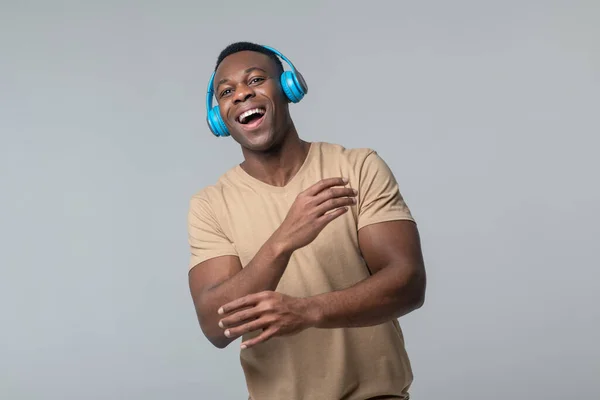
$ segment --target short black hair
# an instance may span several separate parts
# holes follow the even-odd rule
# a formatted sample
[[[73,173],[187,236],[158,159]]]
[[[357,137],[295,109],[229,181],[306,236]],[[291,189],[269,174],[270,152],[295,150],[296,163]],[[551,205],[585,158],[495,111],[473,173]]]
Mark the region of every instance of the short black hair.
[[[280,59],[275,53],[268,49],[258,44],[250,42],[241,41],[230,44],[222,50],[217,59],[215,67],[215,71],[223,60],[228,56],[241,51],[252,51],[261,53],[266,55],[270,57],[276,65],[279,73],[283,73],[284,69],[283,65]]]

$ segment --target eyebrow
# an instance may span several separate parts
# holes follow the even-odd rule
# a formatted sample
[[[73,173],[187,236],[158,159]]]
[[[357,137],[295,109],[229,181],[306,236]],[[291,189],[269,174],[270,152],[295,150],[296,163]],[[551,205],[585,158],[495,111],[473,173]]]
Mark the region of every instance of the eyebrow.
[[[263,71],[262,72],[266,73],[268,72],[264,69],[259,67],[250,67],[243,72],[247,74],[255,70]],[[225,78],[219,81],[215,87],[215,91],[221,84],[228,82],[228,80],[229,79]]]

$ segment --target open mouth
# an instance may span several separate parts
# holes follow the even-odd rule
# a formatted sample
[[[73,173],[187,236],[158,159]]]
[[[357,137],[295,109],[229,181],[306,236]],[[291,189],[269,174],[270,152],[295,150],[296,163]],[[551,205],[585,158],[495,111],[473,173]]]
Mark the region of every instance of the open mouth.
[[[250,110],[246,111],[238,116],[237,121],[245,127],[245,128],[250,129],[257,127],[262,121],[266,112],[266,108],[259,107],[258,108],[254,108]]]

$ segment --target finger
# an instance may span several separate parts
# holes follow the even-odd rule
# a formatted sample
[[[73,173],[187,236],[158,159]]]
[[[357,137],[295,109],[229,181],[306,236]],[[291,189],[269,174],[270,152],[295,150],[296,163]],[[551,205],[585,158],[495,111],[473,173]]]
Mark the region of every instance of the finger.
[[[319,216],[318,222],[322,223],[324,225],[323,226],[337,218],[342,215],[346,213],[349,209],[348,207],[343,207],[334,210],[330,212],[326,213],[320,217]]]
[[[269,323],[265,317],[251,321],[239,326],[226,329],[224,333],[226,337],[231,338],[236,338],[245,334],[262,329],[268,328]]]
[[[320,181],[310,187],[303,192],[306,195],[313,196],[326,189],[330,187],[337,186],[345,186],[348,182],[347,178],[336,177],[338,178],[327,178]]]
[[[260,316],[262,312],[258,307],[254,307],[246,310],[238,311],[223,319],[219,320],[219,327],[224,328],[238,326],[242,324],[253,320]]]
[[[270,328],[265,330],[259,335],[241,344],[241,349],[246,349],[254,346],[269,339],[274,336],[278,329],[272,326]]]
[[[321,204],[326,201],[331,199],[345,197],[356,197],[358,193],[356,189],[350,188],[345,188],[347,187],[341,188],[332,187],[322,191],[317,195],[315,197],[315,202],[317,205]]]
[[[242,308],[251,307],[255,306],[259,301],[263,293],[255,293],[253,294],[247,295],[232,301],[224,305],[218,309],[218,314],[225,314],[233,312]]]
[[[353,197],[343,197],[337,198],[330,199],[324,202],[315,209],[316,213],[320,216],[332,210],[353,205],[356,204],[356,199]]]

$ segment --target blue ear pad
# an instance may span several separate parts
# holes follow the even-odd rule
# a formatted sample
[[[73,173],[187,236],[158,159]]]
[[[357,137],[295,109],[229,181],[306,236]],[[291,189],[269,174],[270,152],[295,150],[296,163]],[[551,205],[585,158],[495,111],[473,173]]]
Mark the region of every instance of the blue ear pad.
[[[220,137],[225,137],[230,135],[226,126],[220,114],[219,106],[216,106],[209,110],[207,117],[207,121],[210,129],[215,136]]]
[[[294,66],[291,61],[280,52],[272,47],[263,45],[263,47],[270,50],[281,58],[291,67],[292,71],[284,71],[280,78],[280,84],[289,101],[296,103],[300,101],[308,92],[308,88],[304,79]]]
[[[209,126],[209,128],[214,135],[218,137],[222,137],[229,136],[228,130],[222,118],[221,118],[219,106],[212,107],[212,99],[214,94],[213,89],[213,84],[216,70],[212,74],[209,81],[206,97],[207,123]]]
[[[302,99],[306,93],[304,89],[300,83],[296,74],[292,71],[284,71],[280,78],[281,85],[284,92],[289,100],[294,103],[298,103]]]
[[[308,87],[303,77],[295,68],[291,62],[285,56],[275,49],[267,46],[262,46],[271,50],[285,61],[294,71],[284,71],[280,77],[280,82],[282,89],[290,102],[297,103],[308,93]],[[228,129],[220,114],[219,106],[212,107],[212,99],[214,94],[213,89],[214,78],[216,71],[213,71],[209,81],[206,97],[207,123],[211,131],[215,136],[220,137],[230,136]]]

